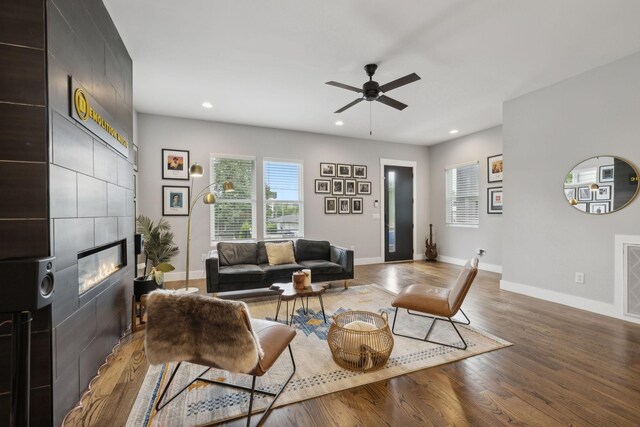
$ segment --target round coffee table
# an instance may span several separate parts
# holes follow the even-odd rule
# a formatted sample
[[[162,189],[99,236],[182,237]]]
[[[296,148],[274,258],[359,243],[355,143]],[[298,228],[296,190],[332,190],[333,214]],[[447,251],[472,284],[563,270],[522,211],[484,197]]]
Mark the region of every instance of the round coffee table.
[[[290,319],[288,323],[291,326],[295,312],[296,301],[299,296],[304,310],[304,314],[307,315],[308,313],[309,302],[308,301],[309,297],[317,296],[318,297],[322,312],[324,321],[326,324],[326,317],[323,304],[322,295],[329,286],[329,283],[312,283],[311,286],[303,289],[296,289],[292,282],[287,283],[276,283],[271,286],[272,289],[279,289],[283,292],[279,294],[275,318],[276,322],[277,321],[282,301],[286,301],[287,307],[286,312]],[[290,316],[288,307],[291,300],[293,300],[293,307]],[[305,296],[306,298],[306,308],[304,301]]]

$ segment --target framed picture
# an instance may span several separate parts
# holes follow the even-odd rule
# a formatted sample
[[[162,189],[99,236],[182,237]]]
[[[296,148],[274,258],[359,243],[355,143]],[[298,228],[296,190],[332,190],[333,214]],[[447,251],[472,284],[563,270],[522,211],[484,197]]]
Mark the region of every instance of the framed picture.
[[[162,160],[163,164],[162,169],[162,179],[189,180],[189,151],[183,150],[162,149]]]
[[[564,190],[567,200],[575,199],[576,197],[576,189],[574,188],[565,188]]]
[[[488,214],[502,214],[503,208],[503,187],[494,187],[492,188],[488,188],[487,211]]]
[[[133,195],[134,201],[137,197],[137,177],[135,173],[133,176]]]
[[[324,194],[330,194],[331,192],[331,180],[317,179],[315,181],[315,193]]]
[[[363,212],[363,198],[359,197],[355,197],[351,199],[352,204],[351,207],[351,213],[356,214],[362,214]]]
[[[600,214],[609,213],[609,209],[610,207],[609,202],[595,202],[589,204],[589,213],[598,214]]]
[[[340,177],[347,178],[351,178],[352,176],[352,166],[347,164],[338,164],[337,167],[337,176]]]
[[[366,179],[367,177],[367,166],[361,165],[353,165],[353,178]]]
[[[324,200],[324,210],[325,214],[336,214],[337,212],[337,198],[335,197],[325,197]]]
[[[357,191],[356,187],[357,183],[355,179],[345,179],[344,182],[344,194],[346,195],[350,195],[355,196]]]
[[[502,154],[498,155],[487,157],[487,161],[488,181],[489,183],[498,182],[502,182],[503,178],[503,155]]]
[[[336,164],[332,163],[320,163],[320,176],[327,177],[335,177],[336,175]]]
[[[599,181],[602,182],[610,182],[614,181],[614,165],[608,165],[604,166],[600,166],[599,169]]]
[[[579,187],[577,188],[578,194],[578,201],[591,201],[592,199],[592,194],[590,188],[587,186],[583,187]]]
[[[338,198],[338,213],[341,214],[349,214],[350,212],[350,198],[346,197],[342,197]]]
[[[599,186],[598,190],[595,194],[595,199],[598,200],[610,200],[611,198],[611,186],[609,185],[603,185]]]
[[[188,212],[190,201],[190,192],[189,187],[185,186],[162,186],[163,208],[163,216],[188,216]]]
[[[332,194],[337,195],[343,195],[344,193],[344,180],[342,179],[333,179],[332,182]]]
[[[360,181],[358,182],[357,183],[357,193],[359,194],[366,195],[370,195],[371,193],[371,182],[367,181]]]
[[[138,172],[138,149],[137,145],[133,144],[133,167],[134,171]]]
[[[586,212],[587,210],[587,204],[585,203],[579,203],[575,205],[576,206],[574,207],[583,212]]]

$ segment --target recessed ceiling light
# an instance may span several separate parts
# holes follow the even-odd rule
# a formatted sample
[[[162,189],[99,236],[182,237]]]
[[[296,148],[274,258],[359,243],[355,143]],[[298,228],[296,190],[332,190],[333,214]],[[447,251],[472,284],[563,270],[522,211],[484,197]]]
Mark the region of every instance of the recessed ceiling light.
[[[457,134],[459,131],[457,129],[453,129],[448,132],[451,134]]]
[[[343,126],[344,124],[344,122],[340,120],[339,120],[335,122],[335,125],[338,126]]]
[[[213,107],[212,103],[208,102],[203,102],[202,105],[202,107],[209,109],[213,108]]]

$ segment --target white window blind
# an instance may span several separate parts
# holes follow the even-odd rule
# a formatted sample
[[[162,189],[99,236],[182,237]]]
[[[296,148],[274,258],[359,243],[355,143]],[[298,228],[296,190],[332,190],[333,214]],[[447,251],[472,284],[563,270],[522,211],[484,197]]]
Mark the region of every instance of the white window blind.
[[[303,171],[303,166],[301,162],[293,161],[265,159],[263,163],[264,187],[264,238],[304,237]]]
[[[479,194],[478,163],[474,163],[452,167],[445,170],[446,176],[446,224],[475,226],[479,224]]]
[[[256,188],[255,157],[227,156],[211,154],[210,159],[210,176],[212,187],[218,197],[217,202],[211,206],[211,239],[212,245],[219,241],[256,239]],[[227,181],[231,181],[236,189],[232,192],[223,192],[223,184]]]

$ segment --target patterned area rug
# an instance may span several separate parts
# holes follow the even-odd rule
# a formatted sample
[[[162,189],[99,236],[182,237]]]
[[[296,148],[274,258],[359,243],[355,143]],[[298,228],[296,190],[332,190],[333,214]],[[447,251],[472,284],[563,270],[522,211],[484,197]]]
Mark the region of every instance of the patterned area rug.
[[[333,360],[326,340],[332,315],[351,310],[388,311],[390,324],[396,311],[391,306],[394,295],[375,284],[342,289],[329,290],[323,297],[327,322],[325,324],[317,297],[309,298],[309,310],[306,316],[298,301],[293,324],[298,332],[292,344],[297,370],[291,381],[276,403],[277,407],[397,376],[509,346],[509,342],[469,326],[457,326],[469,346],[465,351],[395,336],[393,351],[385,367],[379,370],[367,373],[349,371],[341,368]],[[155,410],[155,404],[174,367],[170,365],[150,366],[126,426],[197,426],[244,416],[248,410],[249,393],[236,389],[197,382],[157,414]],[[256,387],[276,392],[291,372],[290,356],[286,350],[267,374],[257,380]],[[426,333],[430,320],[408,315],[405,311],[400,311],[396,329],[399,333],[419,335]],[[171,396],[203,371],[203,366],[183,363],[167,395]],[[248,303],[252,317],[273,320],[276,308],[276,298]],[[432,334],[434,340],[462,344],[450,325],[439,321]],[[252,379],[245,375],[229,375],[222,371],[212,370],[207,374],[208,378],[244,384],[250,387]],[[266,408],[271,398],[256,394],[254,401],[254,414]],[[286,304],[283,303],[278,321],[284,322]]]

